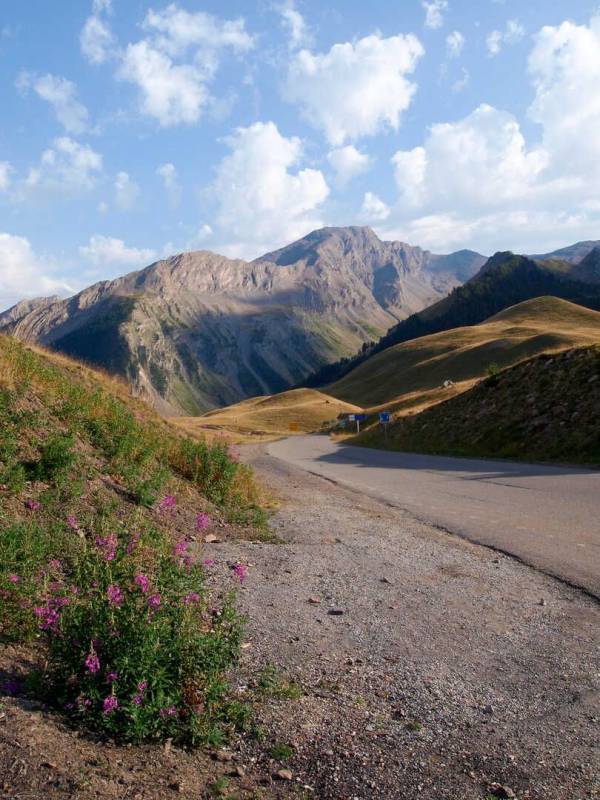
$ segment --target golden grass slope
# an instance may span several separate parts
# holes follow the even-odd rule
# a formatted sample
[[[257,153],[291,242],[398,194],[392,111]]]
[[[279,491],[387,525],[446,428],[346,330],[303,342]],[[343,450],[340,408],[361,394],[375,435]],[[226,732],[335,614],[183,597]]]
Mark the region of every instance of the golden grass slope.
[[[485,375],[490,363],[505,368],[540,354],[600,343],[600,314],[556,297],[540,297],[513,306],[475,326],[459,328],[423,337],[393,346],[369,359],[340,380],[325,389],[332,396],[350,403],[359,404],[373,411],[384,407],[400,413],[415,412],[449,398],[470,388]],[[454,381],[454,386],[444,390],[443,385],[446,380]]]
[[[189,432],[202,432],[219,430],[234,435],[238,441],[254,441],[297,433],[316,432],[327,423],[335,420],[340,413],[350,413],[362,411],[361,407],[336,399],[314,389],[296,389],[273,395],[254,397],[231,406],[211,411],[200,417],[175,419],[175,423]]]

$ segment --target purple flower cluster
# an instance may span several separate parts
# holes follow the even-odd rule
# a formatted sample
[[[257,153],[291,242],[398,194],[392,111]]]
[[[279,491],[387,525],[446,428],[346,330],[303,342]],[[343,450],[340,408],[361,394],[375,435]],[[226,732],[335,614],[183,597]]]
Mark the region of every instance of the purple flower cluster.
[[[79,528],[79,524],[76,517],[73,515],[68,515],[66,519],[67,524],[70,528],[74,530],[78,530]]]
[[[181,540],[177,542],[174,548],[173,553],[176,558],[184,558],[187,554],[188,548],[188,544],[185,540]]]
[[[185,606],[189,606],[194,603],[200,602],[200,596],[197,592],[189,591],[183,599],[183,603]]]
[[[119,586],[115,584],[110,584],[107,590],[107,595],[110,605],[117,607],[119,607],[122,605],[124,598],[123,592]]]
[[[109,562],[115,559],[118,542],[117,537],[115,533],[111,533],[105,538],[98,536],[96,538],[96,544],[102,552],[105,561]]]
[[[92,674],[96,674],[100,669],[100,662],[96,652],[92,649],[88,655],[85,660],[85,664],[87,671]]]
[[[240,563],[236,563],[233,567],[233,572],[239,580],[242,584],[247,576],[247,566]]]
[[[176,498],[172,495],[166,495],[161,501],[159,505],[159,509],[161,512],[174,511],[177,504]]]
[[[106,697],[103,702],[103,714],[108,715],[119,707],[118,699],[115,695],[111,694]]]
[[[147,603],[151,611],[157,611],[161,604],[161,595],[158,593],[149,596]]]
[[[209,526],[211,521],[209,515],[205,513],[199,513],[196,518],[196,530],[201,531],[206,530]]]
[[[131,555],[137,547],[140,541],[141,535],[142,534],[136,533],[132,535],[132,536],[129,542],[126,547],[126,551],[127,555]]]
[[[57,633],[60,619],[60,613],[63,607],[69,604],[69,598],[64,596],[47,597],[44,605],[33,607],[34,614],[39,621],[39,626],[41,630]],[[63,587],[60,583],[55,583],[50,585],[50,589],[59,590]]]
[[[142,593],[146,594],[149,590],[150,582],[147,576],[141,573],[135,576],[134,580],[135,584],[139,587]]]
[[[36,511],[41,509],[41,503],[37,501],[31,499],[27,499],[29,500],[25,501],[25,505],[29,510]]]
[[[138,683],[137,687],[138,693],[134,695],[133,699],[133,703],[137,706],[142,705],[147,687],[149,683],[145,680]]]
[[[175,716],[178,714],[176,706],[172,705],[172,706],[167,707],[160,710],[160,715],[162,719]]]

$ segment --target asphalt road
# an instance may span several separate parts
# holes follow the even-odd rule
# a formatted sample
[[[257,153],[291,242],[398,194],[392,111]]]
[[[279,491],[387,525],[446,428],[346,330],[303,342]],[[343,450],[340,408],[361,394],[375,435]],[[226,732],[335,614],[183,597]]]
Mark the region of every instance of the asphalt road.
[[[267,449],[272,456],[408,511],[418,518],[478,543],[493,547],[517,557],[527,564],[584,589],[600,600],[600,472],[568,467],[552,467],[509,462],[464,459],[392,452],[336,444],[326,436],[297,436],[271,443]]]

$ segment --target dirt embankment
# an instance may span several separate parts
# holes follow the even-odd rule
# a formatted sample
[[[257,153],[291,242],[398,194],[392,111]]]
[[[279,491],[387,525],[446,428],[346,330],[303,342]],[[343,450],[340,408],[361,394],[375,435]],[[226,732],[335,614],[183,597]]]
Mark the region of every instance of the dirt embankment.
[[[491,457],[600,465],[600,346],[568,350],[562,353],[542,355],[488,377],[469,391],[413,416],[399,418],[390,428],[387,442],[379,427],[372,428],[356,439],[356,444],[417,452],[482,457]]]

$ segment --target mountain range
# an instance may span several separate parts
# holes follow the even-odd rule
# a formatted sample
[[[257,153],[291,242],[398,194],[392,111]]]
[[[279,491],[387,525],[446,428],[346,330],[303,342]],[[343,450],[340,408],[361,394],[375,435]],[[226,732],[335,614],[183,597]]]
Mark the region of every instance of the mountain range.
[[[55,297],[23,301],[0,315],[0,331],[63,352],[126,378],[140,394],[153,402],[163,414],[194,414],[260,394],[271,394],[300,383],[321,367],[358,351],[364,344],[383,335],[394,324],[431,305],[477,272],[487,259],[469,249],[443,256],[400,242],[382,242],[369,227],[322,228],[287,246],[250,262],[229,259],[208,251],[182,253],[112,281],[102,281],[65,300]]]

